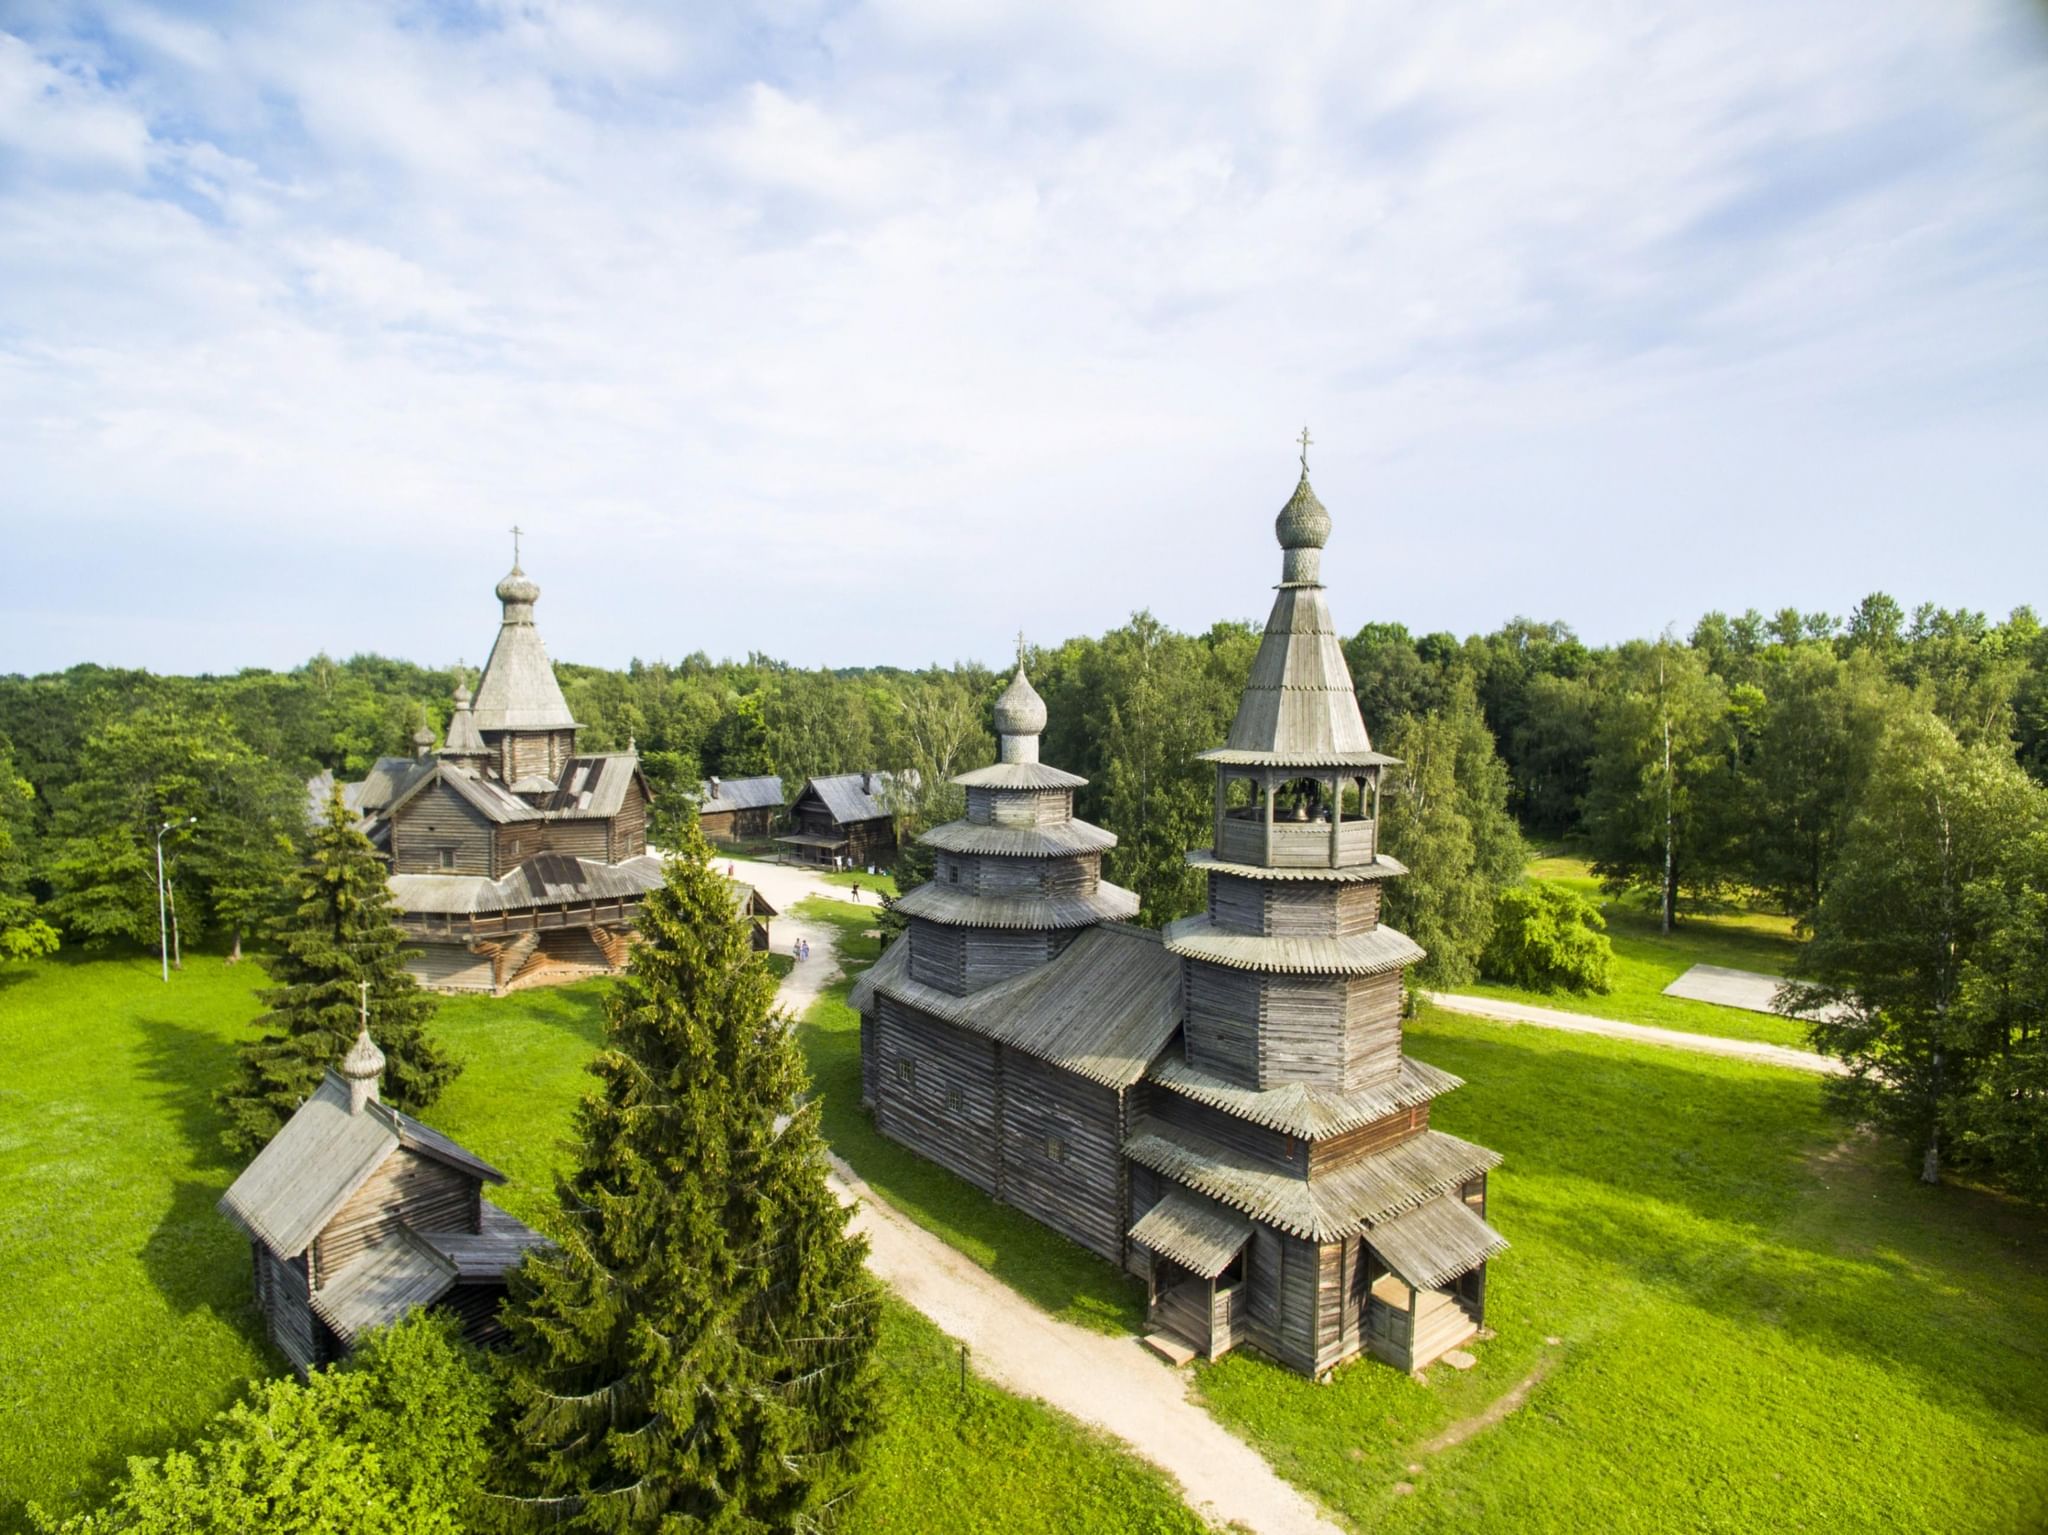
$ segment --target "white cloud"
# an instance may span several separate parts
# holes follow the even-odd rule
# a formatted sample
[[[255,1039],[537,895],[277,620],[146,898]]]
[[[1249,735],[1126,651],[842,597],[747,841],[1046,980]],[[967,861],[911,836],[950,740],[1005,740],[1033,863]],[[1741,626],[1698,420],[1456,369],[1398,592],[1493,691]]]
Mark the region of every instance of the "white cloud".
[[[520,4],[448,15],[357,4],[33,12],[0,46],[0,518],[14,526],[0,669],[97,656],[175,666],[288,661],[320,645],[450,657],[486,643],[503,526],[526,525],[557,653],[595,658],[755,648],[834,662],[998,653],[1020,622],[1044,637],[1106,626],[1143,603],[1186,625],[1263,608],[1268,514],[1290,487],[1289,434],[1311,418],[1322,490],[1338,516],[1339,615],[1466,629],[1535,606],[1602,636],[1655,628],[1713,602],[1844,606],[1869,585],[1991,606],[2020,597],[2026,565],[1985,553],[2040,534],[2015,491],[2048,466],[2028,424],[2048,401],[2048,219],[2035,172],[2048,128],[2042,39],[1999,4],[1501,8],[1324,5],[1293,14],[1177,5],[782,5],[755,11]],[[1832,486],[1878,531],[1915,525],[1934,486],[1952,537],[1934,554],[1839,534]],[[170,587],[81,559],[78,526],[190,573]],[[195,592],[224,618],[189,624]]]

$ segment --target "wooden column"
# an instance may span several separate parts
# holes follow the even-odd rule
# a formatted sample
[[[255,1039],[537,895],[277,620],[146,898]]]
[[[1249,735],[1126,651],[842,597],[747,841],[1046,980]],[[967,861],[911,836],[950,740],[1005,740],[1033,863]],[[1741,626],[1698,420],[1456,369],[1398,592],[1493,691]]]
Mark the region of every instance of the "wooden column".
[[[1264,798],[1264,843],[1260,861],[1262,865],[1270,865],[1272,861],[1275,820],[1275,796],[1273,774],[1268,770],[1260,775]]]
[[[1339,775],[1327,780],[1318,780],[1329,796],[1330,822],[1328,861],[1332,867],[1336,867],[1340,860],[1343,777]]]

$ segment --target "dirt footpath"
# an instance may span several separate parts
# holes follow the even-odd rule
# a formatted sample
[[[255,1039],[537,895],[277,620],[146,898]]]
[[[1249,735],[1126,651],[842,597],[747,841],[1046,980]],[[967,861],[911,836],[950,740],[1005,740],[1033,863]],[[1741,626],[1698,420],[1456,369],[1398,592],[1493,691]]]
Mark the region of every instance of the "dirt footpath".
[[[1485,997],[1444,993],[1429,993],[1428,1000],[1443,1009],[1502,1022],[1518,1023],[1740,1059],[1819,1074],[1844,1075],[1848,1069],[1839,1059],[1768,1043],[1711,1036],[1604,1019],[1562,1010]]]

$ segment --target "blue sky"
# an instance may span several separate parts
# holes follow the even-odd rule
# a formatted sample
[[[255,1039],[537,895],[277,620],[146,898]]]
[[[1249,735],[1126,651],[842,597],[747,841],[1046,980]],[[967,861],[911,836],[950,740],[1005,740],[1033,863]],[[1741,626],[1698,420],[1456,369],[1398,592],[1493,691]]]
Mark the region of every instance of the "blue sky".
[[[1528,612],[1605,642],[1749,605],[1844,611],[1867,590],[2002,613],[2048,589],[2048,4],[2004,0],[1238,6],[929,0],[873,5],[0,4],[0,672],[96,661],[185,670],[292,664],[319,650],[480,662],[517,521],[554,655],[593,662],[758,650],[806,663],[951,661],[1110,627],[1141,606],[1184,628],[1264,612],[1302,422],[1336,526],[1326,566],[1338,619],[1470,632]]]

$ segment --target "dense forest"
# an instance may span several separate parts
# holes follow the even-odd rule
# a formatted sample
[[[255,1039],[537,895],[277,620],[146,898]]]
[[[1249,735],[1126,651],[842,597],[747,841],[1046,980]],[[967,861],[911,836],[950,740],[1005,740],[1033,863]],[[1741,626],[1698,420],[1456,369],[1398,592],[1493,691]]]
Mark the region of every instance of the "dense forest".
[[[1374,744],[1403,760],[1387,781],[1383,844],[1414,871],[1388,889],[1388,916],[1430,951],[1422,982],[1453,986],[1476,974],[1533,843],[1582,847],[1611,890],[1650,905],[1667,924],[1732,901],[1788,913],[1812,938],[1807,979],[1819,999],[1884,995],[1887,1018],[1922,1017],[1927,1103],[1982,1087],[1958,1062],[1980,1056],[2005,1073],[2004,1097],[2048,1090],[2037,1017],[2048,983],[2048,635],[2027,608],[2001,621],[1872,595],[1850,613],[1707,614],[1685,635],[1590,647],[1563,624],[1516,619],[1485,636],[1413,635],[1398,625],[1366,625],[1345,646]],[[180,934],[231,946],[274,912],[306,825],[305,778],[324,768],[349,778],[445,726],[456,674],[374,656],[316,658],[294,671],[177,678],[84,665],[56,675],[0,678],[0,956],[157,935],[155,848],[160,829]],[[949,777],[993,759],[990,710],[1003,678],[987,668],[799,670],[761,655],[716,662],[699,653],[674,664],[556,667],[588,750],[638,748],[657,799],[656,840],[702,776],[806,775],[871,768],[912,770],[920,789],[899,807],[907,836],[959,812]],[[1025,659],[1050,711],[1044,757],[1091,779],[1077,810],[1120,836],[1106,874],[1139,892],[1148,924],[1195,910],[1202,889],[1181,855],[1209,838],[1211,775],[1194,754],[1222,741],[1260,636],[1241,622],[1185,635],[1140,612],[1117,630],[1032,651]],[[1820,1041],[1897,1085],[1915,1076],[1883,1030]]]

